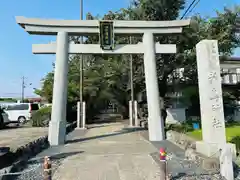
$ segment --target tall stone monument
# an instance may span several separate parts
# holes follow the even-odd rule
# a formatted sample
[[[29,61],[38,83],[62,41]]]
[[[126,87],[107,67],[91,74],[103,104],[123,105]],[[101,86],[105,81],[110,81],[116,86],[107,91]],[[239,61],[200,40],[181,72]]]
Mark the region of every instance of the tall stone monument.
[[[201,115],[202,131],[202,141],[196,142],[196,148],[198,152],[207,156],[219,156],[219,149],[225,146],[226,144],[225,122],[223,105],[222,92],[221,82],[220,69],[219,55],[218,48],[218,44],[217,40],[203,40],[197,44],[196,48],[197,54],[198,79],[200,102]],[[231,144],[232,146],[233,152],[235,152],[235,145]]]

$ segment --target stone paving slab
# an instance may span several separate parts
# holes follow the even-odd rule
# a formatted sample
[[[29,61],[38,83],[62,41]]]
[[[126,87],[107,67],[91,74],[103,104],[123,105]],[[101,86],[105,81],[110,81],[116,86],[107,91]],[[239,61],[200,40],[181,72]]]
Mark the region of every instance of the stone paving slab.
[[[16,149],[29,143],[41,137],[43,137],[47,135],[48,133],[48,128],[40,128],[22,127],[18,127],[20,128],[16,128],[6,129],[0,130],[0,146],[5,147],[10,147],[11,152],[12,151],[15,151]]]
[[[62,149],[62,152],[83,152],[68,157],[64,159],[59,167],[54,174],[53,180],[79,180],[77,179],[86,180],[152,180],[159,179],[159,168],[157,164],[150,155],[151,153],[156,152],[156,148],[143,138],[140,135],[138,131],[131,131],[124,129],[124,125],[120,123],[113,123],[110,125],[91,129],[82,137],[75,137],[73,141],[69,141]]]
[[[103,180],[153,180],[158,178],[159,170],[156,164],[149,155],[145,154],[133,155],[115,154],[105,155],[87,155],[81,154],[83,155],[76,155],[65,159],[55,173],[53,179],[62,180],[66,179],[73,180],[83,179],[86,180],[94,180],[96,179]]]
[[[185,150],[182,149],[178,146],[167,140],[163,140],[165,141],[157,142],[151,142],[151,143],[158,151],[161,147],[164,148],[165,148],[166,152],[170,155],[172,156],[170,160],[168,160],[168,172],[173,175],[171,176],[176,176],[179,174],[184,174],[188,175],[197,174],[205,174],[210,173],[210,171],[203,169],[200,164],[196,161],[187,160],[185,156]],[[159,163],[159,153],[157,152],[153,153],[151,155],[156,162]],[[144,131],[140,132],[142,137],[146,139],[148,139],[148,131]]]

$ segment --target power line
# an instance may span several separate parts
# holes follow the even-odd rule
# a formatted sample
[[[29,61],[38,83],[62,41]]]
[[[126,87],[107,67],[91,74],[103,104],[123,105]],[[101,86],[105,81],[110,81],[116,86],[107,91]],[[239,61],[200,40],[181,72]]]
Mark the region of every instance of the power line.
[[[200,1],[201,0],[198,0],[194,5],[190,11],[188,12],[186,16],[187,16],[193,11]]]
[[[182,17],[179,19],[183,19],[188,12],[197,0],[193,0],[192,2],[184,13]]]

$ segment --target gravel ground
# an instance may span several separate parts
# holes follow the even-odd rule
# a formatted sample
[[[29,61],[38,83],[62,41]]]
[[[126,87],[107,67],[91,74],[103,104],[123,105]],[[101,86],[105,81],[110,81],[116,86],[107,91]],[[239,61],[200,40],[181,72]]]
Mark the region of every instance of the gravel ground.
[[[224,180],[226,179],[222,178],[220,174],[216,174],[214,175],[205,175],[189,176],[185,176],[177,178],[172,178],[172,180]]]
[[[42,163],[39,162],[39,163],[30,164],[23,170],[19,176],[17,176],[9,175],[9,180],[42,180],[43,178],[43,170]],[[52,173],[54,174],[54,173],[58,167],[60,165],[62,160],[56,160],[52,161],[52,169],[53,169]]]
[[[188,175],[182,174],[182,175],[180,174],[177,176],[172,177],[171,180],[225,180],[225,178],[221,177],[220,173],[217,173],[213,174],[209,174],[193,175]],[[238,176],[235,177],[235,180],[240,180],[240,168],[238,171]]]
[[[9,179],[14,180],[42,180],[43,178],[42,174],[43,172],[42,163],[36,163],[34,164],[29,164],[29,166],[25,169],[24,170],[21,175],[13,177],[13,176]],[[219,175],[221,174],[211,174],[197,175],[193,175],[179,174],[179,175],[172,177],[171,180],[226,180]],[[52,161],[53,173],[55,172],[58,167],[61,163],[62,160],[54,160],[56,161]],[[240,168],[238,177],[235,178],[235,180],[240,180]]]

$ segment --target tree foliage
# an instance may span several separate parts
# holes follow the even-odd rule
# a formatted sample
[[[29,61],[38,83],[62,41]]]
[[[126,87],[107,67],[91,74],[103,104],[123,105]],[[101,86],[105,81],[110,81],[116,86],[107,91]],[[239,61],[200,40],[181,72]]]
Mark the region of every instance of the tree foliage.
[[[174,76],[175,80],[179,86],[183,83],[196,84],[197,80],[196,55],[196,51],[195,47],[198,42],[204,39],[215,39],[219,41],[219,51],[221,55],[229,56],[233,53],[234,49],[240,45],[239,36],[234,31],[234,22],[240,11],[238,6],[233,9],[229,9],[225,8],[223,12],[217,12],[217,16],[213,18],[207,18],[199,16],[193,16],[191,25],[185,28],[182,34],[178,35],[158,36],[155,40],[160,43],[177,44],[177,53],[174,55],[159,55],[156,57],[160,96],[164,98],[168,92],[172,90],[169,85],[169,80],[177,68],[184,68],[184,79],[178,76]],[[84,101],[86,101],[88,118],[90,119],[104,109],[105,109],[110,102],[117,104],[121,113],[127,116],[128,112],[128,102],[130,98],[129,69],[129,55],[123,55],[109,56],[103,55],[84,55]],[[101,19],[114,20],[174,20],[178,18],[180,11],[184,9],[185,0],[134,0],[129,8],[123,8],[116,12],[109,12]],[[79,70],[80,55],[74,55],[69,58],[68,91],[68,102],[74,105],[79,98]],[[134,85],[135,94],[145,92],[145,82],[143,60],[142,55],[133,55]],[[52,96],[54,70],[43,79],[43,84],[41,89],[35,92],[44,97],[51,102]],[[117,44],[125,44],[130,42],[130,37],[117,37],[115,38]],[[98,43],[100,37],[96,36],[86,37],[85,43]],[[132,44],[142,41],[140,37],[132,37]],[[78,43],[80,37],[70,37],[69,40]],[[100,19],[95,17],[88,12],[88,19]]]

